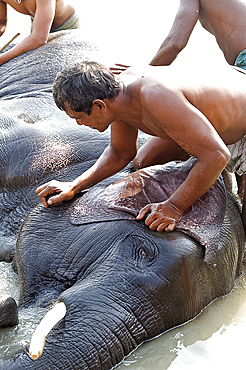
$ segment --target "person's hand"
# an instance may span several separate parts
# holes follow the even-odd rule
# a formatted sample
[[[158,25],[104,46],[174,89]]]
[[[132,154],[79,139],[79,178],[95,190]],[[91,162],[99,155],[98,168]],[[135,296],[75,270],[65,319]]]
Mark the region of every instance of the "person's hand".
[[[121,64],[117,64],[117,62],[114,66],[109,68],[112,73],[118,75],[123,72],[128,68],[131,67],[126,65]]]
[[[136,218],[138,220],[143,219],[146,214],[149,213],[145,220],[145,225],[149,227],[152,230],[156,230],[160,232],[164,230],[168,232],[173,231],[175,227],[177,222],[182,215],[183,212],[176,207],[171,201],[168,200],[161,203],[155,203],[149,204],[142,208]]]
[[[46,208],[50,205],[56,204],[65,201],[71,200],[74,196],[75,195],[72,182],[62,182],[54,180],[51,181],[40,186],[36,189],[36,193],[39,197],[41,201]],[[53,194],[57,194],[48,199],[48,202],[46,198],[46,197]]]

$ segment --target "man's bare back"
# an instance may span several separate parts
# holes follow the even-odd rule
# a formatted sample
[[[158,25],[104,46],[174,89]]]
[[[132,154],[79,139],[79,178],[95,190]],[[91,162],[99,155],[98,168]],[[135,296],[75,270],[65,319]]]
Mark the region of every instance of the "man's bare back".
[[[131,122],[127,114],[126,121],[130,124],[145,132],[162,138],[166,138],[165,131],[165,122],[156,124],[156,119],[151,116],[151,112],[161,106],[163,112],[172,108],[171,99],[175,99],[175,105],[177,102],[175,97],[180,96],[179,109],[176,107],[174,114],[177,115],[177,111],[181,110],[181,119],[184,123],[185,118],[183,108],[187,106],[194,111],[193,115],[202,113],[207,119],[207,124],[212,125],[219,134],[223,141],[228,145],[238,141],[242,136],[246,134],[246,74],[241,73],[232,67],[226,66],[214,69],[214,73],[211,71],[199,70],[195,71],[193,67],[190,70],[190,74],[187,70],[177,69],[173,66],[165,67],[155,67],[147,66],[145,70],[140,73],[134,74],[134,69],[129,69],[122,73],[119,78],[124,84],[128,94],[135,97],[133,106],[129,105],[128,115],[132,111],[132,116],[135,119]],[[142,105],[141,114],[137,123],[136,116],[136,112],[140,111],[138,104]],[[179,122],[176,119],[175,124],[177,130]],[[137,103],[139,95],[141,102]],[[124,120],[123,115],[120,119]],[[152,105],[150,108],[150,101]]]
[[[204,28],[213,35],[214,35],[220,48],[224,54],[226,60],[229,64],[233,65],[239,53],[246,48],[246,26],[245,22],[246,16],[246,0],[180,0],[180,6],[173,24],[172,28],[155,56],[150,63],[153,65],[170,65],[179,53],[186,45],[198,19]]]

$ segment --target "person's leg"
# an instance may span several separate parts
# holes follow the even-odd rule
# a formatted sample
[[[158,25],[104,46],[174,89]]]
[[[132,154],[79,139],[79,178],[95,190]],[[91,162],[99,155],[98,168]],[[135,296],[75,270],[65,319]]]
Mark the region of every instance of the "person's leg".
[[[242,204],[243,202],[242,211],[242,217],[243,225],[245,234],[246,236],[246,197],[245,184],[245,180],[244,183],[244,189],[243,200]]]
[[[183,150],[176,142],[169,138],[164,140],[158,137],[151,137],[141,146],[133,160],[134,169],[138,169],[158,164],[163,164],[173,160],[185,160],[189,158],[188,153]]]
[[[222,172],[222,175],[225,186],[228,191],[232,193],[233,191],[233,183],[232,176],[234,175],[225,168]]]
[[[238,194],[241,200],[243,201],[244,196],[245,182],[245,177],[244,173],[243,175],[238,175],[236,172],[235,174],[238,190]]]

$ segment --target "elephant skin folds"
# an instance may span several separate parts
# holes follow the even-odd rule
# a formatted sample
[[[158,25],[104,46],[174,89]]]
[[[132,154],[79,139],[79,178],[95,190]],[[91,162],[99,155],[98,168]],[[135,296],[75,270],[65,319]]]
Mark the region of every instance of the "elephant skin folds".
[[[77,30],[61,32],[51,35],[49,41],[46,45],[22,55],[1,66],[1,75],[5,77],[0,80],[0,224],[0,261],[10,261],[13,257],[16,234],[25,216],[40,201],[35,192],[37,186],[55,177],[69,180],[83,172],[93,164],[107,146],[109,139],[109,133],[99,134],[86,127],[81,128],[63,112],[58,109],[54,103],[52,91],[53,82],[58,72],[66,65],[84,58],[98,58],[98,52],[95,46],[88,42],[81,41]]]
[[[94,197],[94,189],[65,204],[47,209],[39,205],[27,216],[21,228],[18,238],[16,252],[16,259],[22,286],[20,308],[29,306],[32,302],[40,302],[48,291],[48,299],[65,302],[67,310],[66,316],[48,335],[42,356],[36,361],[32,360],[26,350],[5,361],[3,369],[111,369],[142,342],[155,336],[194,317],[212,300],[227,293],[232,289],[235,278],[239,275],[244,252],[244,235],[238,205],[222,186],[218,188],[225,193],[222,198],[226,200],[223,218],[217,231],[220,235],[218,248],[212,257],[207,262],[204,258],[204,246],[185,233],[178,231],[170,233],[151,231],[141,222],[132,219],[117,217],[117,209],[113,209],[115,220],[103,220],[99,209],[100,220],[87,223],[74,222],[74,211],[78,215],[78,208],[84,198]],[[182,166],[186,172],[187,165],[173,162],[168,164],[168,171],[175,171],[177,166]],[[102,208],[105,208],[105,190],[111,186],[97,189],[103,196]]]

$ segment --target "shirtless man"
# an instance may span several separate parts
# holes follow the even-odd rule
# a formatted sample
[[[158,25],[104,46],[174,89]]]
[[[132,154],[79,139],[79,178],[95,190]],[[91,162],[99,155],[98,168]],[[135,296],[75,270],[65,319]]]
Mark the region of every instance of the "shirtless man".
[[[17,12],[29,15],[33,20],[32,29],[32,33],[18,44],[12,48],[10,50],[0,54],[0,65],[1,65],[26,52],[37,48],[43,45],[47,42],[50,31],[51,32],[59,31],[64,29],[79,28],[79,20],[72,5],[66,4],[65,5],[64,0],[0,0],[0,36],[5,32],[7,21],[7,4],[14,8]]]
[[[187,44],[194,27],[199,19],[202,26],[215,37],[219,47],[222,51],[227,62],[231,65],[246,69],[246,0],[180,0],[180,5],[171,29],[157,53],[150,63],[152,66],[170,65]],[[167,150],[163,150],[164,147],[161,139],[157,138],[150,138],[139,150],[133,162],[136,169],[155,164],[167,162],[170,157]]]
[[[111,142],[93,166],[71,182],[61,182],[54,180],[38,187],[36,191],[45,207],[63,201],[72,199],[74,195],[123,169],[136,156],[138,130],[161,138],[164,145],[168,145],[171,152],[194,155],[198,160],[185,181],[166,202],[145,205],[140,211],[136,219],[141,220],[147,215],[145,223],[151,230],[164,231],[172,231],[182,214],[212,186],[228,162],[230,155],[227,145],[236,142],[246,134],[246,76],[229,66],[208,71],[199,72],[177,69],[172,66],[156,67],[148,66],[136,73],[131,67],[117,77],[105,67],[95,62],[85,62],[67,67],[59,73],[54,83],[53,93],[56,104],[80,125],[87,125],[103,133],[111,124]],[[46,196],[54,194],[47,202]]]
[[[186,45],[196,23],[199,20],[202,26],[215,37],[218,44],[223,53],[226,60],[230,65],[234,65],[237,57],[246,47],[246,26],[245,22],[246,16],[246,2],[243,0],[180,0],[180,5],[170,32],[163,42],[159,50],[152,60],[150,64],[155,66],[166,65],[170,65],[175,59],[179,53]]]

